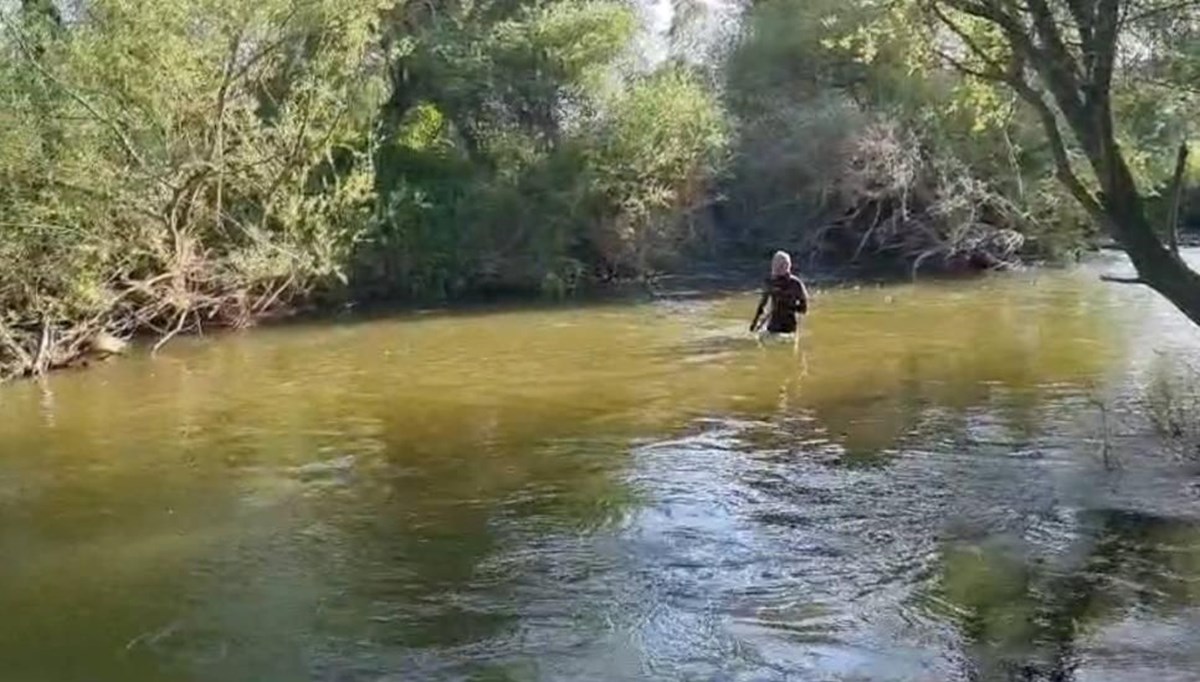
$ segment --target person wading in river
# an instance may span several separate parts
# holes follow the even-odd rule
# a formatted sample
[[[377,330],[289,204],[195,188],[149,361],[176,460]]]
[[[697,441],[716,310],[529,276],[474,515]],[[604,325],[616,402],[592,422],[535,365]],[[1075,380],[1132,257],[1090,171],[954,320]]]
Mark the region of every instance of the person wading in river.
[[[779,251],[774,254],[771,263],[771,276],[767,280],[750,327],[751,332],[757,332],[767,302],[771,303],[770,311],[766,319],[767,323],[766,332],[773,334],[795,334],[798,328],[798,316],[808,313],[808,293],[802,280],[792,273],[791,257],[785,252]]]

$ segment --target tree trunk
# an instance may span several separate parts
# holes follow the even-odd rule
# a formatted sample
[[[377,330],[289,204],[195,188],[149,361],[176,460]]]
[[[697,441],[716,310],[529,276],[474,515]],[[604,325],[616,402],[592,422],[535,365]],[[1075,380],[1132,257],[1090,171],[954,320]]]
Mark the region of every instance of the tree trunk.
[[[1175,248],[1166,246],[1145,210],[1145,203],[1116,139],[1111,100],[1111,88],[1125,3],[1120,0],[1098,0],[1088,3],[1067,2],[1076,31],[1069,31],[1065,19],[1055,12],[1056,4],[1046,0],[1026,0],[1020,3],[1003,0],[927,0],[934,17],[958,37],[966,48],[984,63],[983,69],[966,65],[951,54],[945,58],[965,73],[1010,85],[1038,113],[1055,156],[1059,178],[1096,221],[1101,222],[1127,253],[1141,281],[1165,297],[1195,324],[1200,325],[1200,274],[1188,267]],[[972,34],[943,11],[942,5],[991,24],[1003,34],[1011,51],[1011,63],[1006,69],[995,52],[981,45]],[[1068,129],[1083,150],[1100,188],[1098,195],[1089,190],[1074,171],[1064,139]],[[1177,176],[1181,176],[1186,159],[1186,147],[1182,147],[1177,162]],[[1074,53],[1066,36],[1073,33],[1079,37],[1080,49]],[[1026,79],[1029,72],[1036,77],[1036,84]]]
[[[1100,186],[1099,208],[1109,232],[1126,251],[1142,282],[1166,298],[1194,324],[1200,325],[1200,274],[1192,270],[1175,251],[1166,246],[1148,216],[1144,200],[1116,139],[1108,90],[1091,83],[1088,87],[1087,108],[1067,116],[1068,107],[1062,105],[1072,95],[1051,87],[1051,91],[1071,130],[1082,146]]]
[[[1110,221],[1109,230],[1127,253],[1139,276],[1140,280],[1166,298],[1194,323],[1200,326],[1200,275],[1188,267],[1179,255],[1164,246],[1146,216],[1142,199],[1123,161],[1118,161],[1104,184],[1103,208]]]

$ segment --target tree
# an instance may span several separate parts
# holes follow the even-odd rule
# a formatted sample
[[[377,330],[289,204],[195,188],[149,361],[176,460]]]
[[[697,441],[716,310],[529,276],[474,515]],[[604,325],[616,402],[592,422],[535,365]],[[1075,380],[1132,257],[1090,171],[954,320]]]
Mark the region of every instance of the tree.
[[[21,12],[0,10],[0,377],[34,375],[80,360],[97,338],[152,332],[164,339],[205,326],[246,324],[312,292],[328,280],[343,277],[344,262],[370,216],[371,158],[358,150],[371,128],[369,117],[385,84],[377,59],[376,8],[354,0],[272,0],[248,6],[234,0],[195,3],[142,0],[91,0],[68,22],[60,21],[50,1],[23,2]]]
[[[1173,38],[1193,37],[1200,17],[1200,2],[1186,0],[918,0],[907,8],[917,10],[933,31],[930,44],[937,57],[965,74],[1009,88],[1040,117],[1056,166],[1058,179],[1095,220],[1106,228],[1128,254],[1139,276],[1136,280],[1160,293],[1196,324],[1200,324],[1200,276],[1181,259],[1172,237],[1166,243],[1153,221],[1146,188],[1140,187],[1130,163],[1130,152],[1122,146],[1114,113],[1114,82],[1160,76],[1163,83],[1181,90],[1185,87],[1169,82],[1180,74],[1177,60],[1165,50]],[[1173,185],[1178,188],[1186,163],[1186,146],[1181,142]],[[1077,162],[1073,142],[1082,154],[1083,163]]]
[[[448,297],[472,287],[489,291],[567,290],[588,273],[601,278],[638,274],[689,236],[691,210],[704,201],[706,182],[715,171],[724,139],[723,113],[711,86],[690,66],[640,64],[636,58],[639,19],[629,3],[610,0],[489,0],[473,3],[399,4],[385,22],[391,93],[380,115],[376,192],[380,209],[377,232],[363,248],[356,280],[374,296]]]

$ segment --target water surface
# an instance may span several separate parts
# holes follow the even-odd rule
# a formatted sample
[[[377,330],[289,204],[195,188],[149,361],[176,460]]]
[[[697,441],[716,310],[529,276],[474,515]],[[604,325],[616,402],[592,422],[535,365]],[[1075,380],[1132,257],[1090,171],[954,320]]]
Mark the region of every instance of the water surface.
[[[433,314],[275,329],[175,343],[154,359],[144,356],[0,390],[0,679],[9,682],[532,680],[1194,680],[1200,663],[1200,478],[1186,463],[1097,407],[1134,401],[1159,355],[1195,352],[1195,329],[1148,291],[1099,283],[1093,267],[952,283],[822,290],[799,344],[761,347],[743,332],[755,298],[736,293],[564,309]]]

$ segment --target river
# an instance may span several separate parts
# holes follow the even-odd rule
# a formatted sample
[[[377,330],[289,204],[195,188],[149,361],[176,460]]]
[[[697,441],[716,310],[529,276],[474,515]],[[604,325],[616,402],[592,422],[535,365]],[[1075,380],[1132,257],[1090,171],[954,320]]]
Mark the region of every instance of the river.
[[[1200,472],[1150,439],[1128,408],[1163,361],[1198,349],[1195,329],[1147,290],[1097,282],[1097,271],[1121,272],[1117,262],[1060,271],[1032,271],[967,282],[821,289],[800,343],[760,348],[745,334],[752,294],[704,292],[649,301],[541,309],[433,313],[283,327],[175,342],[154,359],[144,355],[0,389],[0,678],[5,682],[370,682],[421,680],[1196,680],[1200,655]]]

